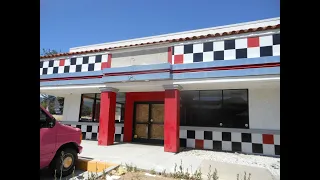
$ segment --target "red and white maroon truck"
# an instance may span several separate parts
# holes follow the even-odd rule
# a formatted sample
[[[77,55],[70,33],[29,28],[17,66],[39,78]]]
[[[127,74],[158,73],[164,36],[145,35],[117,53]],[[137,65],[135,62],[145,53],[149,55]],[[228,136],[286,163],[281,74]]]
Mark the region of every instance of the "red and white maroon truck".
[[[47,110],[40,106],[40,169],[47,167],[51,168],[55,172],[57,176],[65,176],[69,175],[73,172],[78,156],[82,151],[82,147],[80,146],[82,139],[82,134],[80,129],[58,123],[55,119]]]

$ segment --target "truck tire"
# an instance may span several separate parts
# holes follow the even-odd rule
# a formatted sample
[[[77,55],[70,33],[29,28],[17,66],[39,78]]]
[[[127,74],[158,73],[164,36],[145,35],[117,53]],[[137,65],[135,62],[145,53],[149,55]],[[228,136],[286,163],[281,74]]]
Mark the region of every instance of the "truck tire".
[[[70,175],[74,171],[76,162],[78,158],[78,155],[76,150],[72,148],[66,148],[58,151],[51,165],[51,168],[56,177],[59,178],[62,174],[62,178],[63,177]]]

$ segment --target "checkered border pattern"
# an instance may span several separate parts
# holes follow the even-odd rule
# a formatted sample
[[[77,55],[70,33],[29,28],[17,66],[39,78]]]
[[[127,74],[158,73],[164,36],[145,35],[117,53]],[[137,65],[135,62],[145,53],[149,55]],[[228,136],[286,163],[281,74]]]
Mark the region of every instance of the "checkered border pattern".
[[[280,34],[274,34],[272,35],[262,36],[228,40],[209,42],[200,43],[194,44],[182,45],[174,46],[172,49],[172,64],[182,64],[198,62],[208,62],[218,60],[232,60],[246,58],[255,58],[269,56],[280,56]]]
[[[79,125],[71,124],[73,125],[68,124],[64,124],[66,125],[79,128],[80,129],[81,129],[83,137],[81,137],[85,140],[98,140],[99,130],[99,125]],[[120,126],[116,126],[115,129],[114,141],[117,142],[123,142],[124,128],[125,127]]]
[[[107,67],[108,55],[109,54],[106,54],[102,55],[89,56],[70,58],[57,60],[41,61],[40,62],[40,75],[57,74],[66,73],[83,72],[94,71],[98,71],[103,69]]]
[[[204,131],[196,130],[180,130],[180,146],[183,147],[201,149],[205,149],[221,151],[227,151],[247,153],[251,153],[267,155],[280,155],[280,135],[251,133],[229,132]]]

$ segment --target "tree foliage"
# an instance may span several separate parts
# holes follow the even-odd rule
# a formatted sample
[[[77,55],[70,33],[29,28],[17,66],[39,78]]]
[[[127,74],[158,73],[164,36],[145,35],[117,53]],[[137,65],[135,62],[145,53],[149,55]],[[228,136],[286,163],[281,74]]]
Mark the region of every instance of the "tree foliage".
[[[47,109],[51,114],[55,114],[59,112],[58,111],[61,111],[58,113],[63,113],[64,102],[64,98],[62,97],[57,97],[45,94],[40,94],[42,100],[40,102],[41,106]],[[59,103],[58,107],[56,105],[56,101]],[[58,108],[58,110],[56,109]]]
[[[42,54],[40,54],[44,56],[49,55],[57,54],[61,53],[61,50],[59,51],[52,49],[47,49],[43,48],[42,50]]]
[[[83,105],[82,108],[81,115],[84,116],[90,116],[92,113],[92,108],[89,107],[85,105]]]

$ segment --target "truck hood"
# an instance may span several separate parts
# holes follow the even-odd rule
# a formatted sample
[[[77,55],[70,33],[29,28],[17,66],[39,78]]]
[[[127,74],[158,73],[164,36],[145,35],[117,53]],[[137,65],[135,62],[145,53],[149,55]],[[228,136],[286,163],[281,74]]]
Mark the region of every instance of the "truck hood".
[[[62,133],[81,133],[81,129],[74,127],[62,124],[58,122],[57,121],[57,125],[61,126],[59,128],[59,132]]]
[[[56,122],[56,126],[58,126],[58,134],[59,138],[63,138],[65,141],[76,142],[78,144],[82,143],[81,142],[81,133],[82,135],[81,129],[66,125],[62,124],[58,122]]]

